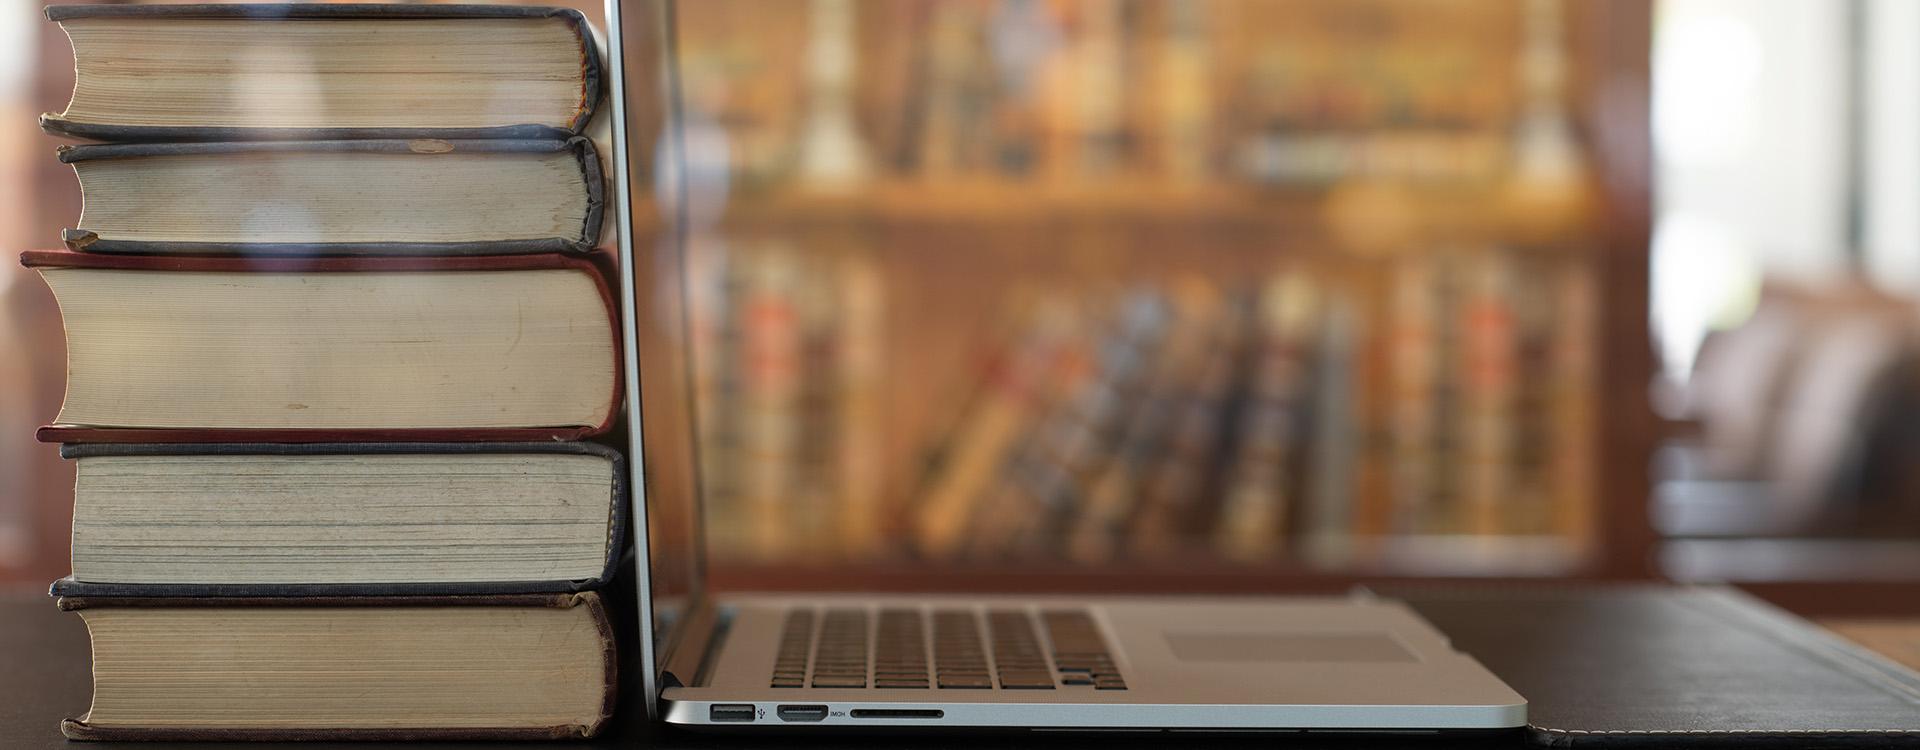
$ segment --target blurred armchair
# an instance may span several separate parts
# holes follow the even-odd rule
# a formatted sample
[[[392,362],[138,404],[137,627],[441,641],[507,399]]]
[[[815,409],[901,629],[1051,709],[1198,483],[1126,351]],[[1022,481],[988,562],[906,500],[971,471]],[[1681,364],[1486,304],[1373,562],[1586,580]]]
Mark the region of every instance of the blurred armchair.
[[[1752,317],[1740,327],[1712,334],[1704,344],[1682,396],[1684,419],[1698,428],[1667,441],[1657,453],[1653,522],[1668,537],[1920,536],[1920,314],[1911,300],[1889,296],[1855,283],[1816,289],[1799,289],[1769,284]]]

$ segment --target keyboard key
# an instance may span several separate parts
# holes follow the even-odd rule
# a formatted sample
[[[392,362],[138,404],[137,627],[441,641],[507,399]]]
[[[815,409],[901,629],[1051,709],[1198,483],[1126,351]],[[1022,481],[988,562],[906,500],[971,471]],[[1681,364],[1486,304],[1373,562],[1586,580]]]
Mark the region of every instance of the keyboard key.
[[[1055,685],[1051,674],[1046,672],[1001,672],[1000,677],[1001,687],[1007,689],[1053,689]]]
[[[924,682],[926,678],[926,660],[925,627],[920,611],[910,609],[889,609],[879,612],[876,629],[874,655],[876,682],[884,676],[890,679],[909,679]]]
[[[1000,609],[981,612],[964,609],[943,609],[926,613],[914,608],[894,607],[873,611],[847,608],[818,611],[800,608],[789,613],[784,621],[769,682],[774,687],[913,689],[1055,689],[1061,684],[1121,691],[1127,688],[1096,621],[1085,611]],[[1045,626],[1045,641],[1036,625]]]
[[[1028,613],[1016,610],[994,610],[987,614],[990,644],[994,663],[1003,689],[1053,689],[1055,685],[1045,652]]]
[[[1055,662],[1066,684],[1075,685],[1093,684],[1096,689],[1126,689],[1098,625],[1089,613],[1081,610],[1050,610],[1041,613],[1041,619],[1047,629]]]
[[[932,614],[932,659],[937,686],[943,689],[991,689],[993,685],[976,615],[972,611],[956,610],[939,610]]]
[[[812,611],[796,609],[789,612],[783,622],[781,636],[778,646],[771,685],[777,688],[796,688],[803,687],[809,653],[813,644],[813,625],[814,617]]]

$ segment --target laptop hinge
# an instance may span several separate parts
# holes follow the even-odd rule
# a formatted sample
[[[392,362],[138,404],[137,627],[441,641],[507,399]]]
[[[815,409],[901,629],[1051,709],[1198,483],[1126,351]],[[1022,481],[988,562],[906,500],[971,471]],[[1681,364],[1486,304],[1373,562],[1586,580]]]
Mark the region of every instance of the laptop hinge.
[[[663,687],[698,686],[705,677],[704,670],[709,660],[709,652],[714,651],[720,643],[721,618],[702,596],[694,605],[680,625],[677,641],[663,666]]]

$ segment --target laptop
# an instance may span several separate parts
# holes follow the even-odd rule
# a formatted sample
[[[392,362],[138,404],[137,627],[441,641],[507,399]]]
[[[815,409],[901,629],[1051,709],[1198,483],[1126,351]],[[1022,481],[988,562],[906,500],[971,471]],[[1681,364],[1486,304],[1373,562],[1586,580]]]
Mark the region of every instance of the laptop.
[[[687,224],[701,220],[699,171],[687,169],[681,138],[671,0],[607,0],[619,254],[625,273],[622,292],[635,533],[642,695],[649,716],[675,724],[787,732],[856,728],[961,727],[1040,730],[1473,732],[1521,727],[1527,718],[1525,700],[1403,604],[1368,597],[1286,598],[750,594],[705,591],[683,292]]]

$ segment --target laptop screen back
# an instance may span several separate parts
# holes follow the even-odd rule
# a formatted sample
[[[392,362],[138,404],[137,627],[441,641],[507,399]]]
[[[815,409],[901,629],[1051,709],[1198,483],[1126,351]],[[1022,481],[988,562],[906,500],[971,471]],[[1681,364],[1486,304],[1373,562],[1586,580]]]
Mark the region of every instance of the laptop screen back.
[[[627,418],[636,533],[637,577],[642,622],[649,627],[641,642],[645,697],[650,715],[654,713],[661,668],[676,636],[673,626],[699,590],[702,561],[698,480],[684,283],[686,196],[675,78],[672,36],[674,5],[670,0],[607,0],[608,50],[615,166],[608,177],[615,187],[617,230],[625,279],[623,298]]]

